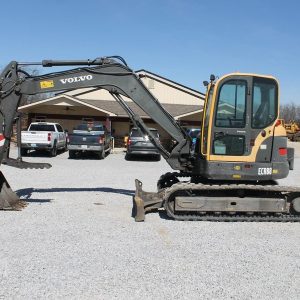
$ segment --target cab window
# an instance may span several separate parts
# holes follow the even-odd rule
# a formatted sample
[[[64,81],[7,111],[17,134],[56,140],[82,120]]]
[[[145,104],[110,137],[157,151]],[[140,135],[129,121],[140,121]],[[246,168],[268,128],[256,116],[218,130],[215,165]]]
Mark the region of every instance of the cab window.
[[[253,87],[252,113],[252,128],[255,128],[259,129],[267,127],[273,123],[277,117],[278,112],[277,109],[277,86],[276,82],[272,79],[262,78],[254,78]]]
[[[219,94],[217,107],[216,112],[215,125],[216,127],[237,128],[241,128],[245,127],[246,107],[246,100],[247,82],[242,80],[229,80],[221,86]]]
[[[63,132],[63,131],[62,127],[58,124],[56,124],[56,125],[58,132]]]

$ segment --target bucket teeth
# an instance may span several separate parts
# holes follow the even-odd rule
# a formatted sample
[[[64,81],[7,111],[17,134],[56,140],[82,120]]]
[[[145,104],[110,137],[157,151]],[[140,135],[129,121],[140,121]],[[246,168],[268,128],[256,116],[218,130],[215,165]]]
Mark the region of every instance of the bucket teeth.
[[[0,194],[0,210],[20,210],[26,206],[26,203],[20,199],[16,193],[12,191],[12,190],[6,179],[1,171],[0,172],[0,189],[1,187]]]

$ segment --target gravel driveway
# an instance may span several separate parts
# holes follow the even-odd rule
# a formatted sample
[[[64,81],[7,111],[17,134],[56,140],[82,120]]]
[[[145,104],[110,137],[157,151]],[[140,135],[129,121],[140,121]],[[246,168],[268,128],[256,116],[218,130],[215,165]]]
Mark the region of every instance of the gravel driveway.
[[[160,175],[170,170],[165,161],[125,161],[124,153],[112,154],[102,161],[90,159],[68,160],[68,153],[62,153],[55,158],[41,157],[27,157],[26,161],[49,162],[54,166],[47,170],[19,170],[5,166],[0,167],[14,190],[29,203],[24,210],[18,212],[0,211],[0,299],[181,299],[300,299],[300,223],[223,223],[201,222],[176,222],[165,218],[157,213],[147,214],[145,223],[135,223],[131,217],[132,197],[134,190],[134,178],[143,180],[145,190],[154,191]],[[282,180],[281,184],[300,184],[300,148],[298,147],[295,169],[286,180]]]

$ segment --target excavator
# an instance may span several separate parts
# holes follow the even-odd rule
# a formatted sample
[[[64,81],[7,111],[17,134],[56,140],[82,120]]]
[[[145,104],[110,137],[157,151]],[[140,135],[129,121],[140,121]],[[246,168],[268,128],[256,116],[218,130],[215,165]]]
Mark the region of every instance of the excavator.
[[[18,129],[17,140],[20,147],[20,123],[18,115],[18,108],[24,96],[86,88],[106,89],[127,113],[136,127],[143,135],[147,135],[163,157],[174,171],[166,173],[159,178],[156,192],[144,192],[141,181],[135,180],[136,190],[133,200],[133,215],[136,221],[145,221],[145,213],[164,210],[170,218],[177,220],[234,221],[256,221],[293,222],[300,221],[300,187],[280,186],[275,180],[287,177],[294,164],[294,149],[288,148],[286,132],[279,119],[279,83],[274,77],[247,73],[232,73],[219,78],[211,75],[210,80],[203,83],[207,88],[203,112],[201,134],[194,148],[191,138],[184,129],[162,106],[143,83],[142,79],[128,66],[123,58],[118,56],[110,56],[91,60],[44,60],[40,62],[24,63],[12,61],[3,69],[0,79],[0,163],[19,168],[50,168],[50,164],[23,162],[20,151],[17,159],[9,158],[9,149],[14,121]],[[166,149],[152,133],[140,117],[132,111],[123,97],[128,97],[168,133],[175,142],[171,149]],[[20,209],[23,204],[15,192],[13,192],[1,171],[0,182],[0,209]],[[38,65],[44,67],[67,67],[72,69],[34,76],[24,71],[24,66]]]
[[[292,141],[298,141],[300,136],[300,127],[299,125],[296,121],[292,120],[290,120],[287,124],[283,119],[282,121],[284,126],[286,130],[288,139]]]

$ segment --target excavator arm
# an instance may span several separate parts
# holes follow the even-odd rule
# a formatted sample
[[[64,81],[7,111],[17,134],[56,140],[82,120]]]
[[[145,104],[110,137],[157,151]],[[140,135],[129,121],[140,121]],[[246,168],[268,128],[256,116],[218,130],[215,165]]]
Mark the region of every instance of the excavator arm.
[[[104,89],[111,93],[116,100],[122,106],[138,129],[149,136],[150,139],[173,169],[178,170],[187,171],[192,167],[190,159],[190,138],[171,115],[164,109],[160,103],[150,92],[145,86],[140,78],[125,64],[120,63],[113,59],[104,58],[92,60],[75,61],[61,61],[45,60],[40,63],[43,67],[79,65],[83,65],[84,67],[38,76],[21,75],[18,62],[11,62],[5,69],[1,76],[1,111],[4,121],[4,127],[5,137],[10,137],[13,121],[22,96],[43,93],[74,90],[74,89],[94,87]],[[169,153],[152,134],[140,117],[133,112],[123,99],[122,96],[128,97],[135,103],[150,117],[166,131],[178,143]],[[2,161],[1,156],[2,152],[0,149],[0,161]],[[87,67],[89,65],[93,67]]]
[[[101,58],[93,60],[83,60],[61,61],[45,60],[39,63],[20,63],[13,61],[5,67],[0,76],[0,125],[0,159],[1,163],[20,168],[47,168],[52,167],[48,164],[34,163],[23,162],[21,156],[16,160],[9,157],[9,148],[14,120],[16,119],[18,108],[24,96],[29,95],[35,95],[41,93],[51,93],[61,91],[68,91],[81,88],[94,88],[107,90],[122,107],[127,113],[135,125],[143,134],[147,134],[152,142],[173,169],[186,172],[192,169],[193,165],[193,161],[190,153],[191,145],[191,141],[189,137],[172,116],[166,111],[155,97],[150,92],[145,86],[139,76],[130,69],[121,57],[121,63],[113,58]],[[158,139],[154,136],[139,116],[133,112],[121,96],[130,98],[136,104],[151,118],[165,130],[177,143],[170,152],[162,146]],[[44,67],[63,66],[77,66],[77,68],[38,76],[32,76],[21,69],[25,65],[39,65]],[[1,173],[0,183],[1,187],[1,194],[11,194],[11,197],[4,196],[0,196],[0,208],[12,208],[16,200],[16,196],[11,190],[3,174]]]

